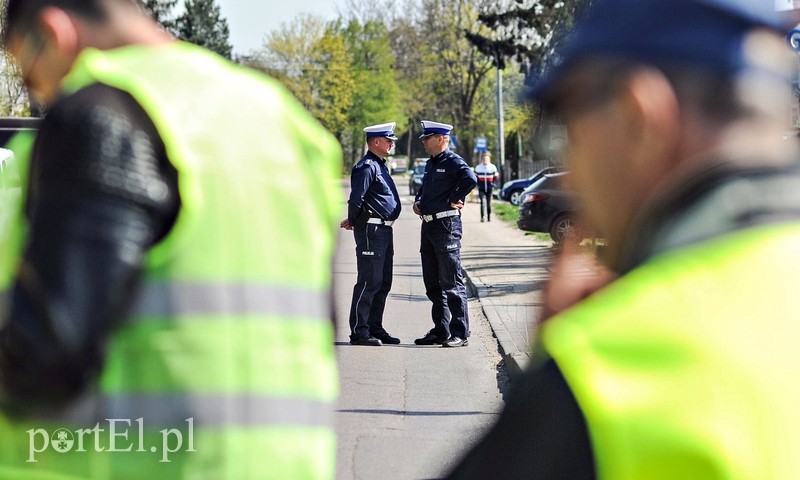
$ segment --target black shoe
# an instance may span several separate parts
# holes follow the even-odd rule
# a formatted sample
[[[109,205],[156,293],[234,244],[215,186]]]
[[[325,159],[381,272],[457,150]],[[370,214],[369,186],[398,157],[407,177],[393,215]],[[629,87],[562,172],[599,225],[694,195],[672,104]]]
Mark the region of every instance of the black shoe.
[[[454,336],[442,343],[442,347],[459,347],[468,346],[468,340],[457,336]]]
[[[363,337],[351,338],[350,342],[351,345],[374,346],[381,346],[382,344],[381,340],[372,336],[367,336]]]
[[[392,336],[387,332],[380,334],[372,334],[373,337],[378,339],[384,344],[392,345],[396,345],[401,343],[400,339]]]
[[[415,340],[414,343],[417,345],[440,345],[444,343],[446,339],[437,335],[430,331],[423,337]]]

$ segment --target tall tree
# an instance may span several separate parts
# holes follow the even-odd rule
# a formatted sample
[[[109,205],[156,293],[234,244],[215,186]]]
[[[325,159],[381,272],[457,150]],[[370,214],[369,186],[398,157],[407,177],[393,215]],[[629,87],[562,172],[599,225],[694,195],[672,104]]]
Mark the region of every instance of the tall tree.
[[[282,82],[307,109],[312,110],[314,105],[313,93],[315,89],[314,80],[320,75],[311,75],[321,69],[317,64],[317,49],[327,29],[325,23],[321,18],[306,14],[295,17],[292,21],[283,24],[265,38],[262,47],[251,56],[248,65],[264,72]]]
[[[508,60],[512,59],[526,72],[532,68],[537,69],[545,68],[550,62],[558,59],[552,55],[568,29],[585,8],[590,5],[592,0],[536,0],[523,2],[518,0],[506,0],[486,5],[482,10],[478,20],[488,28],[489,34],[475,31],[467,31],[467,37],[480,50],[486,54],[492,56],[499,68],[504,69]]]
[[[400,102],[400,91],[395,74],[394,66],[395,58],[392,51],[388,29],[384,23],[370,20],[363,25],[352,19],[343,33],[348,50],[352,56],[352,66],[355,76],[354,107],[350,110],[349,119],[351,127],[350,136],[346,140],[345,147],[349,150],[351,162],[355,162],[362,152],[364,141],[362,128],[367,125],[385,122],[394,119],[401,125],[397,126],[402,129],[405,122]]]
[[[505,69],[508,63],[512,63],[531,80],[541,77],[553,65],[559,61],[558,49],[574,21],[591,4],[592,0],[534,0],[530,1],[506,0],[484,6],[478,20],[486,28],[482,31],[467,31],[466,36],[480,51],[490,56],[497,68]],[[505,125],[510,138],[517,138],[531,151],[538,151],[537,156],[550,158],[552,151],[540,151],[542,143],[538,140],[548,123],[557,119],[547,117],[543,109],[536,105],[515,105],[513,101],[506,104],[505,115],[510,121]],[[518,171],[514,164],[520,155],[512,155],[512,171]],[[522,87],[518,81],[513,89],[518,90]]]
[[[342,142],[349,131],[349,113],[354,105],[355,101],[356,80],[352,67],[351,57],[348,52],[343,37],[339,35],[335,26],[331,26],[326,29],[324,36],[316,43],[316,68],[310,70],[311,81],[314,85],[312,96],[311,112],[330,131]]]
[[[10,57],[7,53],[3,52],[0,56],[0,67],[3,69],[0,77],[0,116],[30,116],[30,105],[27,92],[22,83],[20,74],[15,62]]]
[[[183,40],[204,47],[230,59],[232,54],[232,46],[229,40],[229,28],[227,20],[221,16],[220,8],[214,0],[187,0],[184,13],[178,17],[175,23],[177,36]]]
[[[174,11],[178,0],[138,0],[139,2],[146,11],[169,32],[174,33],[176,29]]]
[[[0,54],[0,116],[30,116],[30,104],[27,92],[22,83],[21,75],[15,62],[4,49]],[[4,11],[7,0],[0,0],[0,11]],[[4,17],[0,22],[4,22],[0,27],[0,32],[5,30]]]
[[[453,122],[458,139],[460,152],[467,157],[472,152],[475,137],[485,135],[488,126],[487,117],[490,113],[493,102],[487,78],[492,69],[492,59],[474,46],[465,36],[465,31],[480,31],[486,28],[478,22],[479,9],[492,2],[488,0],[423,0],[421,20],[418,24],[420,31],[426,32],[426,64],[435,65],[435,70],[426,76],[427,88],[435,94],[434,103],[427,106],[425,111],[428,116]]]
[[[405,139],[403,150],[407,152],[410,159],[425,156],[425,152],[417,138],[420,132],[419,122],[424,119],[423,115],[428,105],[434,104],[435,96],[432,90],[428,88],[427,79],[436,72],[436,64],[428,63],[427,42],[424,32],[420,31],[413,16],[407,15],[397,19],[391,27],[390,38],[395,59],[395,70],[400,88],[400,98],[405,117],[408,121],[408,134]],[[409,0],[404,11],[411,12],[415,11]]]

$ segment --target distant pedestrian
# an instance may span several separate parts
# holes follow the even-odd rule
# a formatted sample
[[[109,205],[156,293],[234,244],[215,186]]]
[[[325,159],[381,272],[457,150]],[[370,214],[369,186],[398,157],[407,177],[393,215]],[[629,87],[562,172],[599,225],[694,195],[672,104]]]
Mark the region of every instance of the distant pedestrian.
[[[544,301],[553,316],[542,324],[530,368],[516,380],[498,422],[453,471],[453,479],[484,479],[499,475],[506,479],[793,480],[800,478],[800,301],[800,154],[797,143],[782,140],[790,118],[792,78],[797,79],[796,61],[788,48],[772,2],[761,0],[595,0],[586,18],[579,22],[552,75],[532,91],[569,126],[567,157],[571,184],[586,201],[582,214],[607,241],[602,258],[611,272],[588,279],[574,261],[558,262]]]
[[[475,173],[477,177],[477,186],[479,195],[481,222],[487,221],[491,221],[491,209],[492,191],[495,183],[499,178],[499,174],[497,168],[491,161],[491,153],[485,152],[482,157],[482,162],[475,167]]]
[[[421,187],[415,199],[414,212],[422,218],[420,250],[424,283],[427,297],[433,302],[431,313],[434,326],[424,337],[415,340],[416,345],[430,345],[439,344],[445,347],[468,346],[469,326],[467,294],[463,276],[460,254],[462,231],[461,213],[466,195],[476,186],[477,181],[473,172],[462,158],[449,150],[451,125],[429,121],[422,121],[423,133],[420,137],[427,153],[431,155],[427,163]]]
[[[341,222],[340,227],[354,231],[357,261],[357,280],[353,290],[349,319],[350,327],[350,343],[354,345],[377,346],[384,344],[399,344],[401,340],[390,335],[383,326],[383,316],[387,297],[392,285],[393,267],[393,233],[392,226],[401,213],[401,206],[399,194],[386,164],[386,159],[397,138],[394,134],[396,122],[364,127],[368,151],[351,170],[351,191],[348,203],[348,217]]]

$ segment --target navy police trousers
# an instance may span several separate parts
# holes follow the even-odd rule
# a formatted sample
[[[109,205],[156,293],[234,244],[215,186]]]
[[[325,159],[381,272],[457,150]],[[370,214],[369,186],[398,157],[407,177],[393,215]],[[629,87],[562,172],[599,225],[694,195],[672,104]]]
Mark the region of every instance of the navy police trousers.
[[[393,232],[391,227],[382,225],[367,224],[365,228],[354,228],[357,260],[357,281],[354,287],[349,318],[351,339],[361,338],[371,335],[381,335],[386,333],[382,323],[386,300],[392,284],[393,266]]]
[[[467,292],[465,287],[460,255],[462,231],[462,223],[459,215],[422,223],[421,232],[421,245],[420,249],[422,265],[423,279],[427,296],[432,303],[431,313],[434,326],[433,333],[443,338],[457,336],[465,339],[470,336],[469,326]]]

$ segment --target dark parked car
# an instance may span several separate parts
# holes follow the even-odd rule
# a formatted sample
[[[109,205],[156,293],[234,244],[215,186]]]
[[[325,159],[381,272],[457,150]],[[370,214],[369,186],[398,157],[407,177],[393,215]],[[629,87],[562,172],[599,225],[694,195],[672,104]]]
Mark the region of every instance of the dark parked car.
[[[418,192],[422,184],[422,179],[424,175],[426,163],[418,161],[414,165],[413,169],[411,172],[409,182],[409,195],[416,195]]]
[[[31,117],[0,117],[0,147],[4,146],[17,132],[24,131],[35,131],[41,121],[41,118]]]
[[[555,166],[551,167],[547,167],[537,172],[529,178],[513,180],[506,182],[497,194],[499,199],[508,201],[515,205],[519,205],[520,203],[519,199],[522,192],[545,174],[556,173],[564,171],[564,168],[559,166]]]
[[[565,187],[564,181],[568,173],[562,172],[553,174],[545,174],[522,193],[519,212],[518,227],[523,230],[550,234],[555,243],[570,242],[580,242],[584,237],[584,233],[579,228],[576,221],[577,198],[575,193]]]

